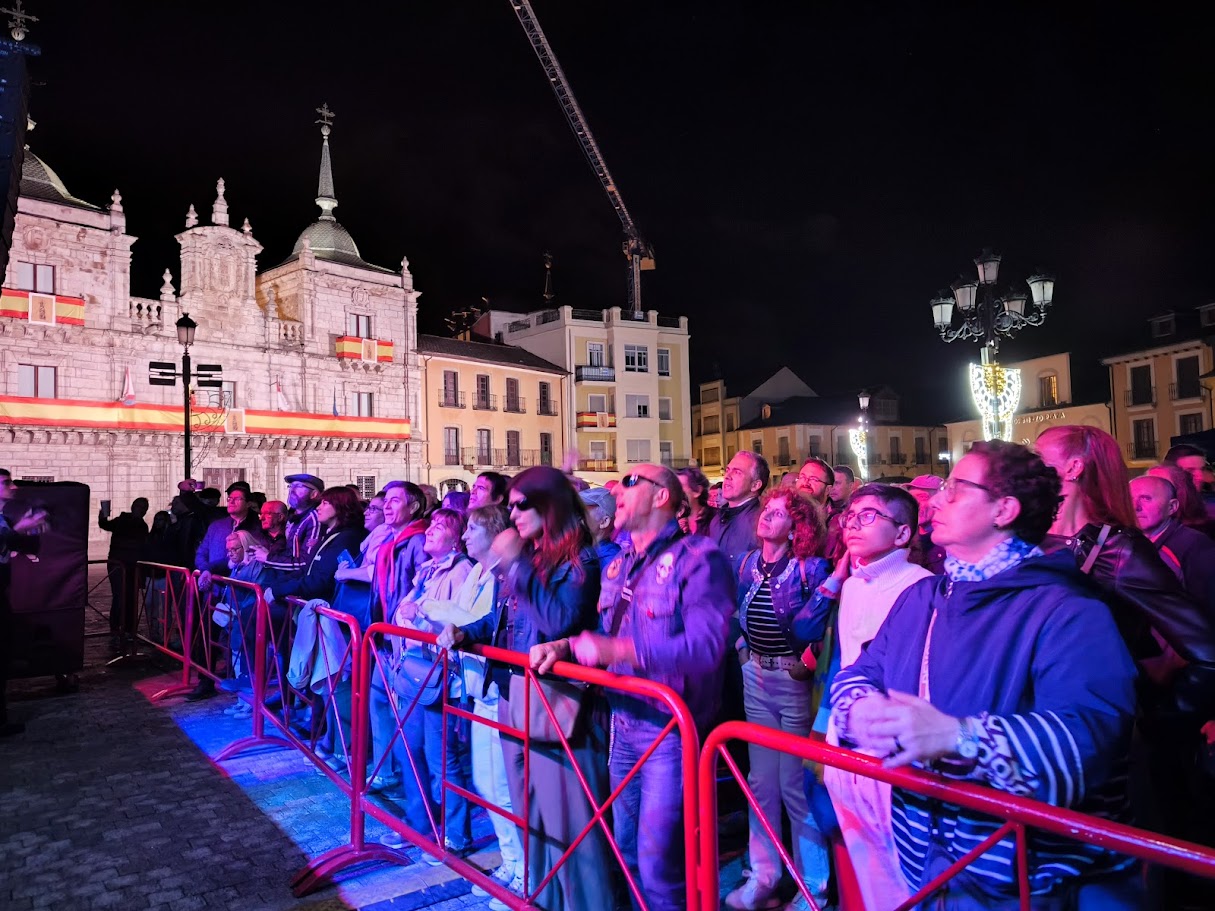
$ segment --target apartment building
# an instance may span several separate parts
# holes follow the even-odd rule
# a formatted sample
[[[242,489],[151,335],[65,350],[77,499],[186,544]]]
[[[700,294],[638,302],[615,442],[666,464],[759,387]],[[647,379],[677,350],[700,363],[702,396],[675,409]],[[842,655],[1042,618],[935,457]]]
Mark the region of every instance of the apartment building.
[[[1160,460],[1175,437],[1201,433],[1215,426],[1210,390],[1204,386],[1203,377],[1212,371],[1213,362],[1210,338],[1215,332],[1215,302],[1187,311],[1170,312],[1149,319],[1149,344],[1141,349],[1105,358],[1101,362],[1109,369],[1113,434],[1122,445],[1128,466],[1141,469]]]
[[[525,349],[573,375],[563,390],[562,410],[568,444],[579,451],[578,472],[592,484],[600,484],[627,472],[629,464],[653,462],[676,468],[687,465],[692,456],[688,318],[664,315],[652,310],[637,318],[619,308],[584,310],[563,306],[526,314],[492,311],[483,314],[471,331]]]
[[[480,472],[492,470],[512,475],[530,466],[561,464],[568,438],[563,402],[569,375],[562,368],[522,348],[510,345],[419,335],[417,347],[424,387],[422,418],[429,430],[425,442],[423,476],[441,491],[467,490]]]

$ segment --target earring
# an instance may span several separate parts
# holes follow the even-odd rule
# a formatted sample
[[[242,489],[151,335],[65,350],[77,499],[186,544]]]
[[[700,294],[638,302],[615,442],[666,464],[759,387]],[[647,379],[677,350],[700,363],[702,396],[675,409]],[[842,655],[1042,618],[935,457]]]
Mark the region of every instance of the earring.
[[[794,534],[791,532],[788,536],[788,541],[793,541],[794,539]]]

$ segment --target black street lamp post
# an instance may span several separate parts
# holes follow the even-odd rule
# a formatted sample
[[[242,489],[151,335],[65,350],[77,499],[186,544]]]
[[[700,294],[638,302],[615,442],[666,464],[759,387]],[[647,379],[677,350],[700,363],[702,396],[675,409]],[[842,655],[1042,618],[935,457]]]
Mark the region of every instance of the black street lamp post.
[[[200,387],[222,388],[221,365],[200,364],[196,372],[192,372],[192,362],[189,349],[194,342],[197,325],[186,312],[176,323],[177,337],[183,348],[180,374],[172,362],[149,362],[149,384],[175,386],[176,379],[180,377],[183,383],[184,450],[184,478],[192,478],[191,380]]]

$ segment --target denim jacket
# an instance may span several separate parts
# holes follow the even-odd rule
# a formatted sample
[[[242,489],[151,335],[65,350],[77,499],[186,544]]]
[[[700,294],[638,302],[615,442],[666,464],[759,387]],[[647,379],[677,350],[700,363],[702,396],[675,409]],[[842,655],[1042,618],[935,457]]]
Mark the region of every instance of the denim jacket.
[[[611,634],[618,610],[623,610],[616,635],[633,641],[638,666],[616,663],[607,668],[615,674],[643,677],[668,686],[683,698],[702,731],[712,722],[720,703],[730,615],[733,611],[732,573],[727,556],[707,537],[681,534],[677,522],[671,521],[642,555],[635,552],[630,541],[605,569],[599,605],[601,631]],[[666,708],[639,701],[636,697],[608,693],[612,709],[635,715],[653,714],[665,721]],[[631,589],[631,600],[621,597],[626,585]]]
[[[775,616],[789,646],[795,655],[800,655],[811,643],[822,640],[830,613],[836,602],[817,591],[830,573],[832,565],[823,558],[811,557],[800,562],[801,570],[798,558],[791,558],[783,572],[769,581]],[[742,636],[746,637],[748,608],[761,584],[762,578],[758,572],[759,550],[753,550],[744,556],[739,573],[737,600]]]

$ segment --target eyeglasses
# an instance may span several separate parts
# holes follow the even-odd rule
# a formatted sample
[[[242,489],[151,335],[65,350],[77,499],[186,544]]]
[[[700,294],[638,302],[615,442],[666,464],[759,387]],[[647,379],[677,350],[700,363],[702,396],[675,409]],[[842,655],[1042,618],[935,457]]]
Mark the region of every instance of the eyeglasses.
[[[627,489],[634,487],[642,481],[645,481],[659,487],[663,486],[659,482],[638,473],[634,473],[623,477],[619,485]]]
[[[384,509],[380,506],[368,505],[365,510],[365,512],[378,512],[382,513]]]
[[[799,486],[808,487],[816,483],[825,486],[823,487],[830,486],[830,482],[823,478],[817,477],[799,477]]]
[[[244,547],[238,547],[236,548],[227,548],[225,552],[229,555],[239,554],[243,553]]]
[[[511,512],[517,511],[522,512],[531,510],[535,508],[533,504],[525,497],[524,497],[512,502],[511,501],[509,508]]]
[[[842,514],[840,520],[841,527],[844,529],[866,527],[873,525],[877,518],[883,518],[897,525],[902,524],[892,516],[885,514],[874,508],[866,508],[858,511],[849,511]]]
[[[993,492],[991,487],[963,478],[951,476],[944,481],[939,491],[943,496],[946,501],[952,503],[955,499],[959,486],[962,485],[981,490],[990,494]]]

